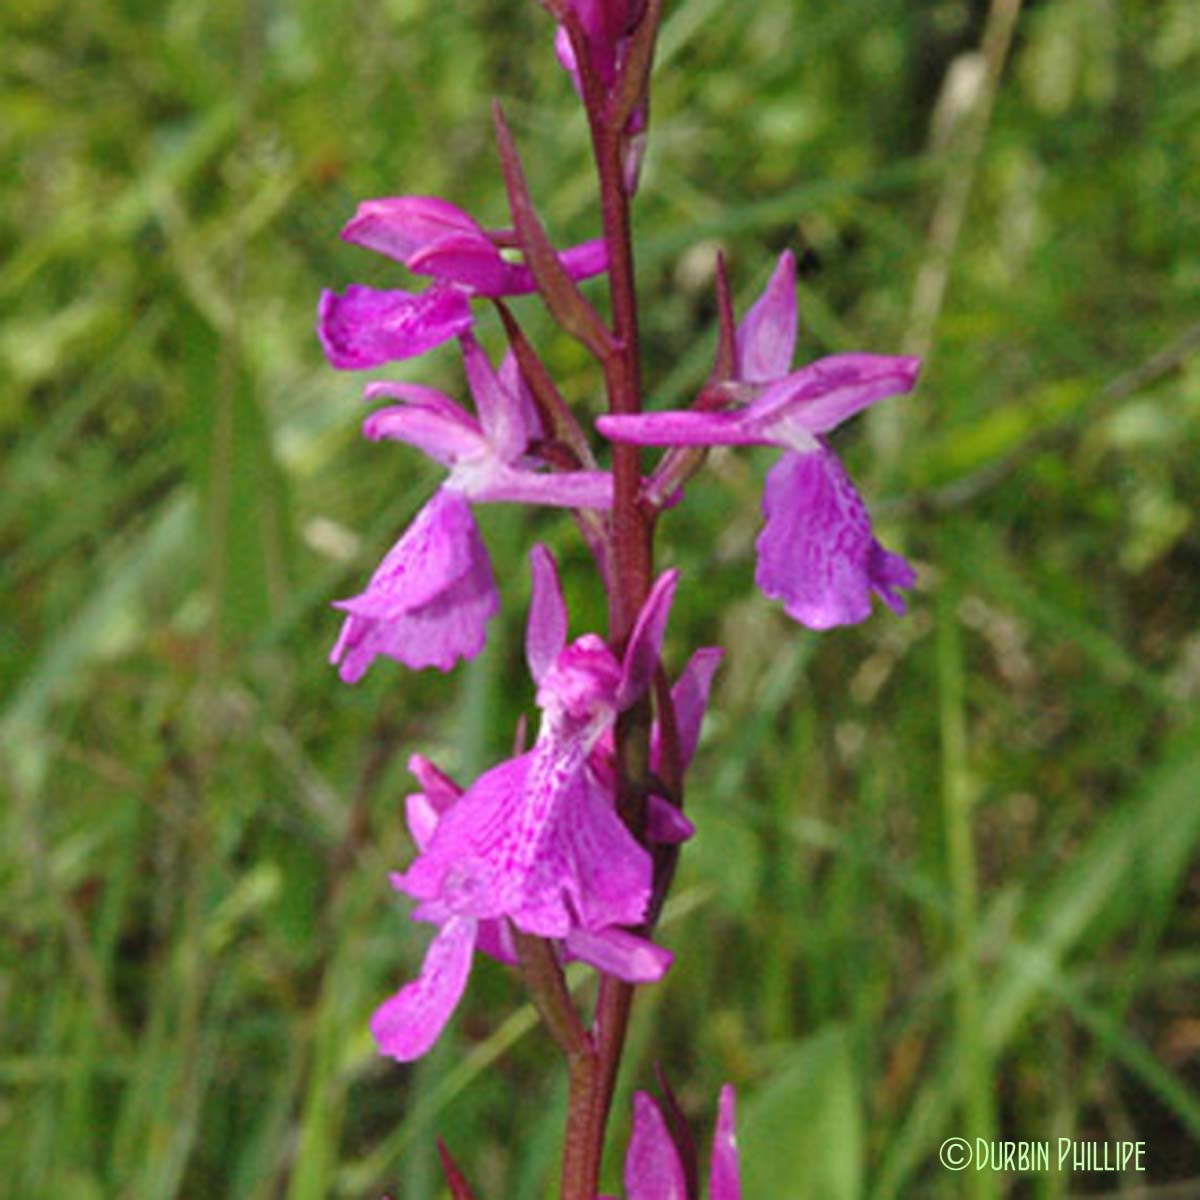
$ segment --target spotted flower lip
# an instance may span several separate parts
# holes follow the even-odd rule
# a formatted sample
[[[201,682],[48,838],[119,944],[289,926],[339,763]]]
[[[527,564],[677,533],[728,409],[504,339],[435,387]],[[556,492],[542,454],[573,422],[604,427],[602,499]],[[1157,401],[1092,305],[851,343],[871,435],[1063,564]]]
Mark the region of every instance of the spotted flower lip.
[[[449,470],[447,478],[381,563],[362,594],[334,605],[348,614],[330,657],[346,682],[357,682],[380,654],[414,669],[433,667],[447,672],[461,659],[477,656],[485,644],[487,624],[500,608],[491,564],[470,507],[473,502],[515,502],[597,509],[612,507],[612,475],[600,471],[544,472],[526,451],[540,432],[540,423],[511,354],[496,372],[470,333],[460,337],[466,373],[478,415],[472,415],[437,389],[409,383],[378,382],[367,386],[368,399],[386,398],[403,402],[374,411],[364,422],[364,435],[373,440],[396,440],[412,445]]]
[[[689,1200],[687,1176],[680,1152],[657,1102],[647,1092],[639,1091],[634,1094],[633,1127],[624,1165],[625,1200]],[[709,1200],[742,1200],[736,1138],[734,1089],[726,1084],[720,1091],[717,1121],[713,1136],[708,1195]],[[613,1200],[601,1196],[598,1200]]]
[[[665,572],[651,590],[620,658],[593,634],[566,643],[568,621],[554,558],[544,546],[536,546],[531,555],[534,586],[525,646],[543,714],[534,748],[492,768],[449,805],[446,783],[426,772],[424,801],[409,808],[417,819],[419,855],[406,872],[393,876],[393,885],[419,902],[413,917],[439,926],[419,975],[377,1011],[373,1027],[382,1052],[405,1062],[421,1055],[433,1044],[461,997],[475,949],[505,920],[528,934],[560,940],[565,951],[631,983],[660,979],[671,963],[670,953],[627,930],[643,920],[651,894],[652,866],[649,853],[633,838],[616,813],[611,781],[589,768],[589,755],[620,714],[645,692],[657,666],[676,582],[675,572]]]
[[[786,451],[768,474],[763,503],[765,523],[757,542],[756,583],[766,595],[782,601],[789,617],[819,630],[862,621],[870,614],[872,593],[900,613],[905,609],[901,590],[914,586],[916,574],[903,557],[885,550],[875,538],[864,503],[824,436],[856,413],[888,397],[911,391],[921,366],[916,358],[854,353],[828,357],[789,372],[796,333],[795,267],[792,255],[784,253],[766,289],[737,328],[734,391],[748,391],[752,398],[744,406],[715,412],[673,411],[599,417],[596,426],[610,440],[641,445],[677,446],[774,445]]]
[[[492,769],[481,777],[440,824],[434,842],[405,875],[405,891],[428,904],[424,913],[435,920],[445,912],[466,911],[479,918],[506,915],[527,932],[562,939],[575,924],[591,930],[639,921],[649,896],[649,859],[610,809],[594,802],[606,789],[588,768],[589,754],[619,715],[645,692],[657,663],[676,582],[674,572],[664,572],[648,596],[620,660],[594,634],[565,645],[566,615],[553,557],[545,547],[536,546],[531,555],[534,583],[527,638],[528,655],[543,718],[534,749]],[[591,864],[602,847],[603,868],[593,875]]]
[[[433,283],[422,293],[350,285],[343,294],[324,290],[318,308],[317,332],[330,364],[341,369],[366,369],[419,355],[472,328],[473,318],[469,301],[473,297],[499,297],[532,293],[537,286],[529,267],[507,260],[496,242],[499,235],[490,234],[464,211],[438,197],[402,196],[365,200],[341,232],[343,239],[401,262],[415,274],[432,277]],[[607,249],[603,240],[593,240],[565,249],[558,257],[572,279],[586,279],[607,270]]]

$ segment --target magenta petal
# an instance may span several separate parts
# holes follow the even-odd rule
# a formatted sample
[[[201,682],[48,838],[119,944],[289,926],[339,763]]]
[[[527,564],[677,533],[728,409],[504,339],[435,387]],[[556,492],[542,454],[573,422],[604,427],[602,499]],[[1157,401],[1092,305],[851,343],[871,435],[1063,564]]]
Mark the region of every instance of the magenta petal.
[[[487,622],[498,611],[499,603],[488,557],[466,500],[444,487],[439,490],[384,559],[361,595],[334,605],[349,613],[330,657],[346,682],[358,681],[378,654],[391,657],[414,669],[432,666],[447,672],[460,657],[471,658],[483,648]]]
[[[895,589],[911,589],[917,582],[916,572],[906,559],[884,548],[875,540],[872,546],[868,567],[872,588],[894,611],[901,614],[907,610],[905,600]]]
[[[678,579],[678,571],[670,570],[660,575],[642,607],[626,648],[616,700],[617,709],[622,712],[635,702],[649,687],[660,657],[667,622]]]
[[[563,267],[573,280],[581,280],[595,276],[607,270],[608,264],[607,245],[603,239],[595,239],[568,248],[560,252],[558,256]]]
[[[412,793],[405,797],[406,824],[410,835],[419,852],[425,851],[431,841],[441,817],[441,813],[426,793]]]
[[[407,265],[411,257],[431,243],[454,234],[472,234],[486,240],[484,232],[468,214],[438,197],[404,196],[368,200],[360,204],[354,217],[342,230],[341,237],[345,240],[390,257]]]
[[[482,918],[495,918],[503,912],[500,891],[509,843],[520,820],[532,752],[502,762],[481,775],[441,819],[431,843],[403,876],[400,884],[406,893],[419,900],[442,900],[454,911]]]
[[[693,654],[672,689],[681,770],[686,770],[694,755],[703,719],[707,709],[712,679],[725,653],[719,647],[704,647]]]
[[[435,388],[407,381],[375,380],[366,384],[363,392],[364,400],[373,401],[382,398],[399,400],[405,403],[411,403],[436,412],[447,419],[466,423],[478,431],[479,425],[465,411],[462,406],[444,393]]]
[[[489,297],[524,294],[534,291],[536,286],[532,273],[528,269],[505,260],[498,249],[482,233],[454,235],[439,239],[418,251],[407,262],[413,272],[460,284],[468,288],[477,295]]]
[[[612,509],[614,488],[611,472],[584,470],[542,472],[498,466],[484,475],[478,476],[470,485],[472,497],[482,502],[508,502],[572,508]]]
[[[596,426],[600,433],[611,441],[645,446],[694,446],[770,444],[773,439],[762,431],[759,424],[748,418],[749,409],[708,413],[685,411],[669,411],[624,415],[604,415],[597,418]]]
[[[366,615],[382,617],[419,609],[437,599],[448,586],[469,573],[476,560],[486,556],[469,504],[458,493],[442,487],[435,492],[384,559],[372,578],[365,592],[351,600],[338,602],[339,607]]]
[[[351,610],[329,659],[340,666],[340,677],[347,683],[358,682],[377,656],[384,655],[414,670],[432,667],[447,673],[461,660],[474,658],[485,645],[487,623],[498,611],[499,605],[489,565],[483,561],[475,571],[452,584],[434,600],[419,609],[381,617],[365,616],[352,610],[355,600],[338,605]]]
[[[486,355],[473,336],[465,334],[460,340],[466,374],[484,434],[496,455],[503,463],[512,463],[525,451],[527,444],[527,432],[518,394],[509,391],[492,367]]]
[[[429,946],[419,977],[404,987],[375,1011],[371,1021],[371,1029],[381,1053],[402,1062],[412,1061],[425,1054],[439,1037],[460,999],[468,977],[475,947],[477,924],[472,918],[454,917],[446,922]]]
[[[580,742],[559,743],[543,729],[532,753],[519,819],[511,823],[504,847],[502,868],[505,909],[519,928],[538,936],[563,938],[578,923],[602,922],[611,902],[611,896],[590,893],[596,881],[592,862],[578,854],[575,825],[588,821],[588,792],[585,782],[583,748]],[[626,863],[621,859],[612,864],[616,873],[623,874]]]
[[[685,1173],[659,1107],[646,1092],[635,1092],[633,1126],[624,1166],[624,1178],[627,1200],[687,1200]]]
[[[517,965],[518,958],[509,923],[502,919],[480,921],[477,940],[476,949],[497,961],[509,965]]]
[[[543,436],[542,421],[531,392],[527,385],[514,354],[511,349],[505,353],[498,371],[499,380],[506,392],[517,398],[517,412],[520,418],[523,432],[522,446],[526,446],[530,442]]]
[[[816,630],[860,622],[870,615],[872,589],[894,598],[893,587],[906,585],[907,575],[888,558],[881,566],[867,511],[844,468],[833,453],[823,446],[809,453],[786,452],[767,475],[763,504],[766,524],[758,539],[757,584],[766,595],[784,601],[788,616]],[[878,579],[872,572],[882,570]]]
[[[485,236],[461,234],[446,237],[430,244],[412,256],[408,263],[412,271],[463,285],[479,296],[494,297],[521,295],[534,292],[538,287],[529,266],[508,261]],[[578,280],[592,277],[607,269],[607,248],[601,239],[571,247],[558,254],[560,262],[571,278]]]
[[[467,299],[463,292],[453,287],[432,287],[423,293],[415,294],[397,290],[382,291],[359,285],[350,285],[343,296],[331,291],[323,291],[319,305],[317,331],[327,357],[333,366],[344,369],[364,369],[419,355],[470,328],[473,319]]]
[[[721,1088],[717,1122],[714,1132],[710,1176],[709,1200],[741,1200],[741,1193],[735,1123],[735,1104],[734,1089],[728,1084]]]
[[[784,251],[763,293],[749,310],[737,329],[737,378],[751,382],[766,382],[786,374],[792,364],[797,332],[796,267],[794,257],[790,251]]]
[[[463,793],[463,789],[449,776],[423,755],[413,753],[408,760],[407,769],[418,781],[422,789],[435,809],[439,814],[447,812]]]
[[[559,826],[566,844],[566,856],[574,869],[564,885],[572,895],[580,924],[593,931],[607,926],[639,924],[645,916],[652,885],[652,864],[648,852],[640,845],[617,815],[613,799],[589,773],[584,773],[580,786],[573,788],[565,798]]]
[[[566,645],[568,618],[555,560],[548,548],[539,543],[533,547],[530,556],[532,583],[531,599],[525,641],[526,658],[534,682],[539,684]]]
[[[778,444],[789,445],[788,430],[794,429],[808,435],[818,435],[831,430],[859,411],[883,399],[911,391],[921,366],[918,358],[853,353],[826,357],[774,382],[745,411],[745,418]]]
[[[668,950],[625,930],[614,928],[593,932],[576,928],[569,932],[564,941],[567,952],[574,958],[586,962],[607,974],[632,984],[643,984],[657,982],[665,976],[673,961],[673,955]]]
[[[412,445],[443,466],[451,467],[460,460],[482,455],[487,449],[478,426],[460,410],[452,417],[442,410],[415,403],[379,409],[364,420],[363,435],[370,440],[389,439]]]
[[[647,816],[646,833],[648,841],[660,845],[678,845],[690,839],[695,834],[695,826],[683,813],[666,799],[652,792],[647,799]]]
[[[559,25],[556,31],[555,42],[555,52],[561,67],[571,75],[573,85],[577,93],[582,97],[582,86],[579,75],[578,68],[570,38],[565,26]]]

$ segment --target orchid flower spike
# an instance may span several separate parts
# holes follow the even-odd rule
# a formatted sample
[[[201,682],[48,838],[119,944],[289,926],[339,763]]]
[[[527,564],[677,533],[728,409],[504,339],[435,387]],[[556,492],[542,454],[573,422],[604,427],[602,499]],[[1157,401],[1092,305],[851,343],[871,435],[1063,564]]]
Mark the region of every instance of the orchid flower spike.
[[[368,399],[387,397],[404,403],[375,411],[364,423],[364,434],[372,440],[387,439],[410,443],[450,471],[446,479],[382,562],[361,595],[334,605],[348,614],[330,657],[347,683],[359,680],[377,655],[386,655],[414,669],[432,666],[447,672],[461,658],[471,658],[483,649],[488,621],[498,611],[499,601],[490,562],[471,511],[470,503],[510,501],[577,508],[607,509],[612,503],[612,476],[600,471],[541,472],[527,448],[541,433],[537,415],[511,352],[496,373],[472,335],[460,335],[466,372],[478,416],[473,416],[440,391],[412,383],[376,382],[366,388]]]
[[[553,557],[544,546],[532,551],[533,590],[526,646],[543,717],[533,749],[497,765],[430,821],[429,810],[440,806],[426,781],[425,801],[417,806],[419,855],[406,873],[392,877],[394,886],[419,902],[413,917],[439,925],[419,976],[378,1009],[371,1024],[382,1053],[407,1062],[425,1053],[440,1034],[462,995],[475,949],[504,918],[526,933],[562,941],[562,950],[628,982],[643,983],[661,979],[672,961],[667,951],[627,931],[644,918],[653,886],[651,858],[617,816],[612,786],[589,769],[589,754],[619,715],[643,695],[656,669],[676,581],[673,571],[661,576],[646,599],[623,656],[618,658],[597,635],[587,634],[567,645],[567,615]]]
[[[473,297],[497,297],[531,293],[537,288],[529,267],[506,260],[498,244],[503,235],[488,232],[458,207],[435,197],[405,196],[366,200],[342,231],[341,238],[399,261],[415,274],[430,276],[434,283],[421,294],[351,285],[342,296],[328,289],[321,294],[316,331],[331,365],[344,369],[363,369],[416,356],[470,329],[473,321],[469,301]],[[558,256],[568,275],[577,280],[600,274],[608,267],[604,241],[594,240],[567,249]]]
[[[737,380],[753,398],[742,407],[718,412],[685,411],[600,416],[596,425],[609,440],[640,445],[671,446],[775,445],[786,451],[767,475],[763,504],[765,525],[757,541],[756,583],[767,596],[783,601],[788,616],[816,630],[860,622],[870,616],[872,592],[899,613],[906,607],[899,590],[913,587],[916,573],[905,559],[884,549],[873,534],[866,506],[824,436],[863,408],[913,388],[921,364],[914,358],[852,353],[826,357],[790,373],[796,330],[795,263],[791,253],[784,253],[765,291],[737,328]]]
[[[625,1200],[689,1200],[686,1171],[679,1147],[673,1139],[659,1105],[647,1092],[635,1092],[633,1126],[624,1166]],[[713,1139],[708,1196],[709,1200],[740,1200],[741,1192],[735,1130],[735,1101],[733,1088],[727,1084],[720,1091],[717,1122]],[[598,1200],[612,1200],[601,1196]]]

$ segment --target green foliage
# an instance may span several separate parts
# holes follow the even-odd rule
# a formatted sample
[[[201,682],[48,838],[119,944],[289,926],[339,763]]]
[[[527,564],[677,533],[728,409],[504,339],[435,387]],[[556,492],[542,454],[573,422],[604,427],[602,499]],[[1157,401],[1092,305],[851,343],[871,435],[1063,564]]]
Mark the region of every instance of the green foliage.
[[[615,1192],[630,1092],[659,1061],[701,1124],[725,1079],[738,1086],[749,1195],[779,1200],[1026,1195],[1049,1199],[1101,1188],[1105,1180],[952,1176],[936,1160],[945,1136],[1142,1138],[1152,1183],[1200,1178],[1200,1082],[1195,1069],[1200,653],[1200,540],[1194,516],[1200,425],[1200,29],[1192,0],[1058,0],[1027,4],[976,152],[965,92],[990,6],[980,2],[678,0],[668,6],[638,222],[648,391],[657,405],[687,401],[714,346],[713,251],[724,248],[742,301],[757,291],[783,245],[801,251],[805,353],[929,346],[918,393],[837,436],[874,508],[880,535],[921,567],[911,613],[818,637],[791,624],[750,585],[764,456],[724,452],[663,525],[663,557],[686,575],[668,644],[673,663],[697,643],[729,648],[688,797],[698,827],[662,927],[678,965],[639,999],[607,1171]],[[438,192],[496,224],[506,220],[485,99],[503,97],[548,229],[562,241],[596,234],[583,122],[551,53],[549,18],[532,2],[63,5],[41,0],[0,16],[0,448],[0,890],[0,1195],[78,1198],[440,1196],[433,1136],[439,1132],[486,1197],[551,1195],[563,1078],[512,978],[485,962],[442,1047],[412,1071],[379,1060],[365,1028],[371,1008],[417,968],[426,940],[386,884],[411,853],[401,819],[407,754],[420,749],[466,780],[504,752],[533,699],[520,656],[528,545],[536,535],[561,552],[579,628],[604,618],[566,520],[499,510],[483,515],[505,596],[488,653],[450,678],[380,665],[351,689],[323,661],[339,624],[327,602],[354,591],[427,493],[433,475],[406,450],[360,442],[358,383],[327,368],[310,332],[319,288],[401,277],[335,236],[360,196]],[[519,311],[576,405],[598,405],[595,371],[528,300]],[[966,183],[960,232],[940,247],[930,221]],[[453,353],[402,370],[459,391]],[[917,279],[934,271],[946,287],[931,313],[917,301]]]

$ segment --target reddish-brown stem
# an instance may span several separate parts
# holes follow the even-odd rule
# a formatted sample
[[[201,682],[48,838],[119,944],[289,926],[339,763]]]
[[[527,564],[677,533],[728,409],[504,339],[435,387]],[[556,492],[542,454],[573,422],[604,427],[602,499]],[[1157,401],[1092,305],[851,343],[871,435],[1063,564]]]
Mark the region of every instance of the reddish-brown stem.
[[[570,1058],[569,1108],[561,1193],[563,1200],[593,1200],[597,1193],[605,1133],[631,1009],[633,986],[613,977],[601,975],[592,1036],[592,1053]],[[641,409],[638,318],[629,207],[621,160],[621,130],[590,115],[600,186],[604,233],[608,248],[613,350],[602,358],[610,413],[638,413]],[[612,521],[613,557],[609,595],[609,638],[616,649],[622,650],[650,587],[652,570],[652,522],[641,502],[641,454],[636,446],[618,444],[613,447],[614,501]],[[636,836],[644,833],[645,788],[649,772],[650,705],[647,699],[622,715],[615,732],[618,810]]]
[[[602,127],[597,140],[605,239],[608,245],[612,322],[617,349],[603,361],[610,413],[627,414],[641,411],[639,333],[628,198],[623,186],[619,131]],[[640,504],[641,456],[637,446],[617,444],[613,448],[614,492],[614,586],[610,593],[610,637],[616,646],[623,646],[650,587],[651,566],[650,527]]]

